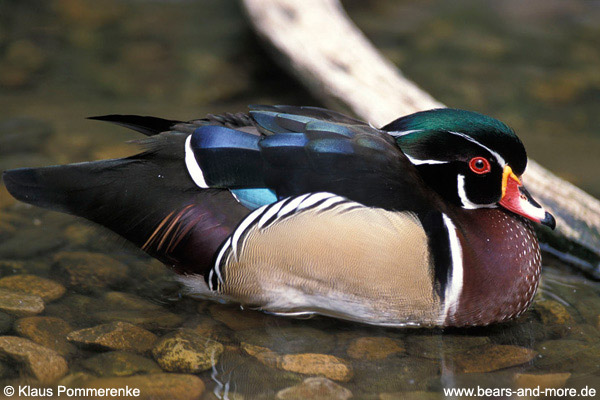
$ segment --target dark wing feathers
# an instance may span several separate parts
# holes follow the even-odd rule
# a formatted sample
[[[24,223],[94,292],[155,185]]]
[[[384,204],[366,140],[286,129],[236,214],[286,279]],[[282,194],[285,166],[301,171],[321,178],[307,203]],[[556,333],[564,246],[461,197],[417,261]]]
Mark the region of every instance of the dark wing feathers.
[[[179,123],[179,121],[169,120],[150,116],[122,115],[113,114],[111,115],[88,117],[88,119],[106,121],[137,131],[145,135],[150,136],[158,134],[162,132],[170,130],[173,125]]]
[[[192,146],[208,186],[235,188],[273,188],[279,199],[309,192],[330,191],[367,205],[393,209],[420,209],[428,206],[430,200],[420,189],[420,177],[389,135],[361,122],[334,112],[316,108],[269,106],[252,108],[250,113],[258,130],[264,136],[259,136],[217,126],[206,126],[196,129],[193,134]]]

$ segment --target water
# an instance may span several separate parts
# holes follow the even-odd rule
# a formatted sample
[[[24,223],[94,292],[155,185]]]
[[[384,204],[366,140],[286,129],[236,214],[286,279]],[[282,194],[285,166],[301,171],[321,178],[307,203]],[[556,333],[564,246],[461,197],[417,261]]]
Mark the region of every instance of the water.
[[[519,388],[533,385],[581,388],[597,385],[600,368],[600,285],[574,273],[570,267],[546,255],[541,289],[535,307],[514,323],[467,330],[403,330],[378,328],[324,318],[293,320],[184,298],[168,270],[112,234],[78,219],[16,203],[0,186],[0,277],[27,274],[50,278],[66,287],[66,294],[47,303],[41,315],[62,319],[72,331],[118,320],[130,321],[164,339],[180,330],[221,343],[223,351],[211,350],[214,366],[196,373],[206,387],[202,398],[272,398],[278,391],[298,384],[316,372],[305,374],[314,358],[295,359],[284,368],[284,355],[315,354],[327,356],[323,373],[360,398],[439,398],[447,387]],[[275,65],[253,38],[236,3],[216,1],[192,2],[94,2],[90,0],[57,0],[44,3],[24,1],[0,3],[0,169],[117,157],[135,153],[136,148],[123,142],[138,137],[132,132],[83,118],[112,113],[136,113],[182,120],[225,111],[243,111],[248,103],[319,104]],[[523,139],[531,157],[595,195],[600,195],[598,118],[600,54],[597,47],[599,7],[597,2],[480,2],[463,0],[451,4],[439,1],[349,2],[349,13],[372,40],[412,78],[446,104],[481,111],[509,122]],[[59,382],[85,386],[96,379],[166,370],[148,350],[138,350],[139,359],[94,347],[66,345],[63,339],[43,345],[60,351],[68,362],[69,374]],[[7,358],[0,362],[1,384],[35,383],[29,371]],[[0,322],[2,335],[25,335],[17,317]],[[74,269],[65,260],[75,254],[80,258]],[[94,265],[98,254],[109,256]],[[107,361],[97,357],[111,353]],[[16,130],[20,137],[7,136]]]

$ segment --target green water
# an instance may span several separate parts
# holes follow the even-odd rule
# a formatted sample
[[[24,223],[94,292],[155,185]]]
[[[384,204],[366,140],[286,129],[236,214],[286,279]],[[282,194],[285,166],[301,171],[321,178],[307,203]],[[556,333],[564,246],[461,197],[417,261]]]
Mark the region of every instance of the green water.
[[[313,375],[266,364],[244,350],[249,343],[280,354],[314,353],[339,357],[352,372],[337,383],[352,392],[355,398],[440,398],[443,387],[515,387],[537,384],[574,388],[600,387],[600,286],[546,255],[538,304],[517,321],[503,325],[467,330],[398,330],[370,327],[324,318],[290,320],[183,298],[169,271],[108,232],[72,217],[17,204],[0,186],[0,278],[25,273],[50,278],[68,288],[61,298],[48,302],[40,315],[61,318],[75,330],[117,320],[132,321],[162,338],[184,327],[225,345],[214,367],[195,373],[207,387],[202,398],[272,398],[279,391]],[[124,156],[136,150],[123,142],[137,137],[135,133],[84,118],[88,116],[115,113],[150,115],[183,120],[226,111],[244,111],[247,104],[320,104],[275,65],[255,39],[235,1],[172,2],[57,0],[45,2],[0,0],[0,170]],[[510,124],[522,138],[531,157],[596,196],[600,196],[600,115],[599,3],[587,1],[424,1],[347,1],[350,15],[373,42],[411,78],[447,105],[485,112]],[[66,276],[59,261],[63,252],[108,255],[107,267],[125,264],[128,273],[87,286]],[[71,375],[84,373],[72,386],[100,376],[148,373],[148,368],[125,372],[96,358],[107,350],[74,346],[65,355]],[[0,363],[0,386],[33,381],[30,372],[4,357]],[[375,356],[360,347],[373,338],[385,339],[384,354]],[[13,316],[0,325],[1,335],[17,335],[18,318]],[[139,301],[115,302],[120,293],[134,294]],[[148,351],[138,354],[149,361],[154,358]]]

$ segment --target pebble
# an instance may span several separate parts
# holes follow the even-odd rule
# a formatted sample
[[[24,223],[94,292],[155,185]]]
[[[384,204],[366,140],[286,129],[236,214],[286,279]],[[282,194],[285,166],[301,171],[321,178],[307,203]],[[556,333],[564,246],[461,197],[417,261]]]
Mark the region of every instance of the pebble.
[[[371,362],[366,361],[354,364],[354,371],[355,375],[353,381],[356,386],[367,392],[372,392],[387,393],[401,391],[413,391],[429,389],[429,380],[439,374],[440,370],[440,363],[432,360],[409,356],[407,357],[391,357],[383,360],[379,360]]]
[[[365,359],[371,361],[384,359],[393,354],[401,354],[406,352],[401,340],[384,337],[363,337],[355,340],[351,343],[347,350],[348,356],[355,359]]]
[[[49,139],[53,132],[51,125],[42,121],[30,118],[11,118],[0,121],[0,154],[9,155],[22,152],[38,152],[45,142]]]
[[[266,347],[276,352],[284,354],[297,353],[328,353],[335,345],[335,337],[318,329],[307,327],[283,326],[284,327],[277,326],[273,327],[264,327],[261,329],[255,329],[240,331],[236,332],[234,336],[240,342],[248,343],[262,347]]]
[[[140,395],[134,398],[141,400],[154,400],[158,399],[181,400],[198,400],[202,395],[205,389],[203,381],[197,376],[186,374],[160,373],[144,375],[125,377],[116,377],[95,379],[87,382],[86,387],[93,388],[134,388],[139,389]],[[104,399],[107,397],[98,397],[98,399]]]
[[[379,393],[379,400],[442,400],[446,398],[440,392],[418,391],[403,391],[405,392],[385,393]]]
[[[520,373],[516,373],[514,380],[516,386],[520,388],[536,388],[538,387],[542,390],[548,388],[560,388],[564,387],[567,381],[571,377],[571,373],[550,373],[540,374]]]
[[[8,331],[12,328],[13,320],[11,316],[3,312],[0,312],[0,334],[2,334]]]
[[[526,363],[534,359],[538,353],[534,350],[522,347],[509,345],[489,345],[484,347],[471,349],[464,352],[455,354],[452,358],[454,364],[457,372],[469,373],[484,372],[488,372],[510,367]]]
[[[352,367],[347,361],[332,355],[312,353],[294,354],[288,354],[280,355],[267,348],[257,346],[247,343],[241,343],[242,349],[265,365],[287,371],[308,375],[319,375],[333,380],[345,382],[351,379],[353,375]]]
[[[90,291],[108,286],[113,286],[122,283],[128,279],[128,267],[124,264],[106,255],[97,253],[85,252],[61,252],[54,255],[54,260],[61,275],[65,276],[69,286],[84,290],[85,291]]]
[[[235,331],[260,328],[264,328],[272,318],[258,311],[246,310],[242,310],[238,307],[234,308],[234,307],[217,304],[213,304],[209,306],[209,310],[213,318],[221,322],[231,329]]]
[[[544,325],[548,326],[549,325],[558,324],[562,325],[569,324],[574,324],[575,322],[573,318],[568,311],[565,306],[558,302],[554,300],[540,300],[535,302],[534,309],[540,316]]]
[[[282,400],[346,400],[352,397],[352,392],[348,389],[324,377],[312,377],[304,380],[301,384],[280,390],[277,394],[275,398]]]
[[[127,322],[113,322],[71,332],[67,335],[67,339],[72,342],[82,346],[99,348],[105,350],[128,350],[141,353],[145,352],[151,349],[157,339],[156,335],[144,329]]]
[[[549,371],[557,370],[561,372],[578,372],[591,373],[600,371],[600,345],[576,340],[571,340],[563,339],[561,340],[550,340],[542,342],[536,345],[535,348],[539,353],[539,357],[535,360],[535,367],[545,371]]]
[[[209,369],[215,365],[224,349],[222,344],[209,338],[199,336],[193,331],[185,328],[165,336],[158,341],[152,350],[153,356],[163,370],[171,372],[188,372],[195,373]]]
[[[2,336],[0,339],[0,356],[9,358],[19,364],[30,374],[43,383],[50,383],[55,381],[63,376],[67,373],[68,367],[67,363],[64,358],[54,351],[33,342],[27,339],[14,336]]]
[[[114,291],[110,291],[103,294],[103,299],[108,306],[117,309],[139,310],[160,311],[164,311],[162,307],[143,298],[129,293]]]
[[[0,310],[19,317],[35,315],[41,313],[44,309],[44,303],[41,297],[20,292],[0,288]]]
[[[117,321],[128,322],[137,325],[146,329],[153,330],[169,328],[175,328],[183,323],[183,318],[176,314],[167,311],[159,310],[118,310],[104,311],[100,311],[93,313],[93,317],[102,322],[112,322]]]
[[[26,275],[16,275],[5,277],[0,280],[0,287],[24,292],[30,294],[40,296],[44,302],[50,302],[56,300],[64,295],[66,289],[60,284],[52,280],[32,275],[24,274]]]
[[[487,345],[490,341],[489,337],[477,336],[455,335],[450,334],[438,335],[424,334],[426,335],[417,335],[407,336],[405,340],[408,354],[419,357],[437,360],[443,356],[452,354]]]
[[[64,240],[58,232],[50,231],[56,227],[45,224],[46,230],[40,227],[26,228],[17,230],[15,234],[0,243],[0,257],[10,259],[29,259],[36,256],[45,255],[59,248],[64,244]]]
[[[39,316],[34,316],[19,319],[15,323],[14,329],[17,334],[27,338],[38,344],[51,349],[66,357],[72,355],[76,352],[76,348],[70,343],[66,339],[67,334],[72,331],[72,327],[65,321],[57,317]]]
[[[255,357],[249,357],[246,353],[240,352],[238,348],[236,351],[231,351],[225,350],[221,356],[218,362],[213,369],[217,377],[222,377],[223,381],[235,383],[229,385],[229,390],[234,390],[238,393],[242,393],[249,399],[273,399],[279,390],[301,383],[306,376],[278,369],[275,369],[260,362]],[[219,399],[225,398],[221,391]]]
[[[149,373],[157,373],[162,371],[157,363],[150,359],[136,354],[122,351],[113,351],[94,356],[83,361],[82,365],[87,369],[99,376],[128,376],[136,374]]]

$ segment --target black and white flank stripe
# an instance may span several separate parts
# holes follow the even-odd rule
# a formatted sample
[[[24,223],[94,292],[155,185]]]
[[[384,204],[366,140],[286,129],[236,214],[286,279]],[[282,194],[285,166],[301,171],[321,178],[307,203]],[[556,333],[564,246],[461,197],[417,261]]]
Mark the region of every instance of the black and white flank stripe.
[[[225,269],[229,259],[239,260],[239,255],[244,252],[247,234],[254,229],[264,230],[294,215],[311,210],[318,213],[335,209],[339,214],[355,209],[365,207],[361,204],[351,201],[344,197],[329,192],[318,192],[310,193],[295,197],[289,197],[268,205],[263,206],[255,210],[242,220],[227,240],[223,243],[218,252],[213,265],[207,277],[207,283],[210,290],[220,291],[225,282]]]

